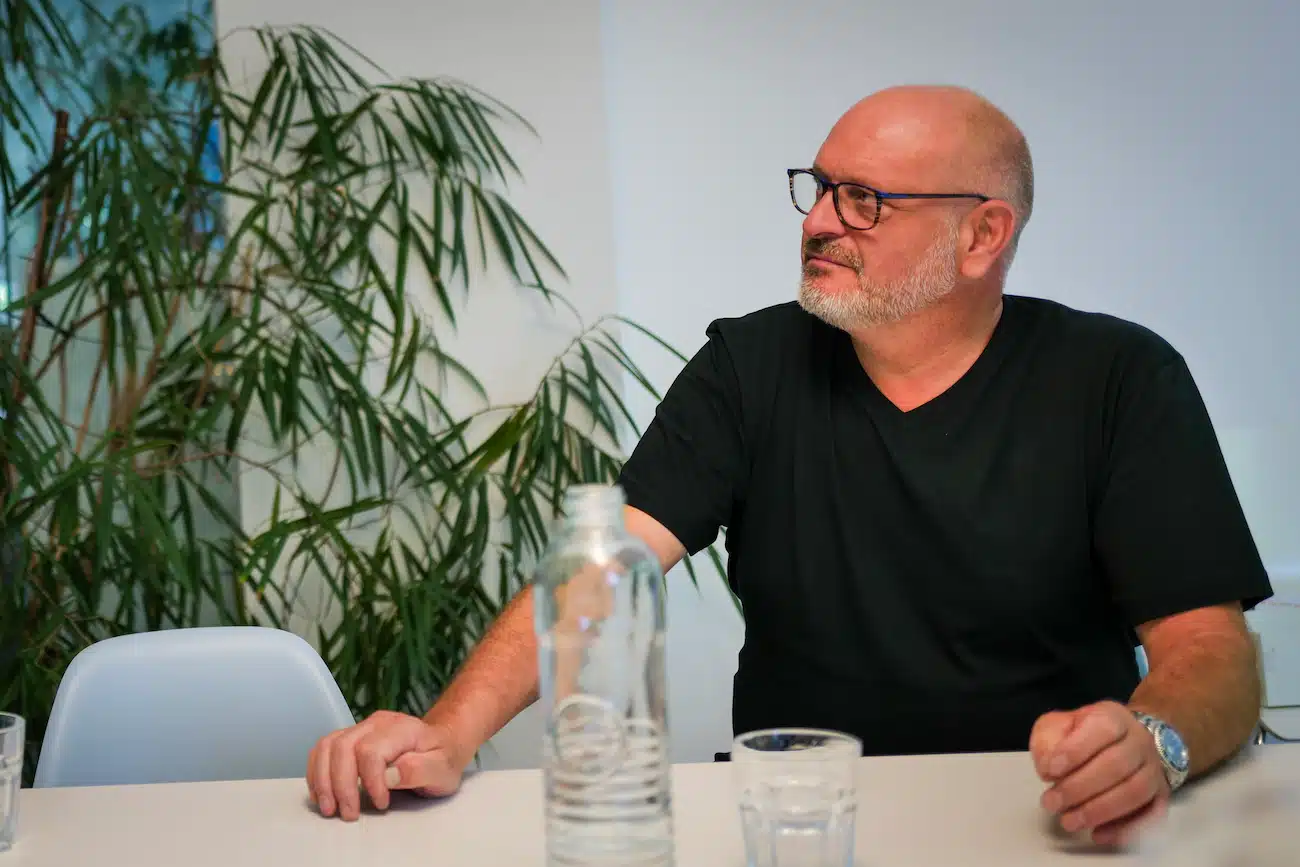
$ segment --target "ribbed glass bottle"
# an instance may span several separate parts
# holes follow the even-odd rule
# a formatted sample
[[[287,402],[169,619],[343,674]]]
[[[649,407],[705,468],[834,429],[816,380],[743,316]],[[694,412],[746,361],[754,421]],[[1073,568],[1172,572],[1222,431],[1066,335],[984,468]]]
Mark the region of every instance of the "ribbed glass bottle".
[[[534,604],[539,651],[540,697],[546,715],[543,760],[545,782],[547,863],[553,867],[668,867],[674,860],[665,681],[665,608],[663,575],[654,552],[624,529],[624,493],[616,486],[584,485],[567,491],[563,506],[564,518],[537,570],[534,583]]]

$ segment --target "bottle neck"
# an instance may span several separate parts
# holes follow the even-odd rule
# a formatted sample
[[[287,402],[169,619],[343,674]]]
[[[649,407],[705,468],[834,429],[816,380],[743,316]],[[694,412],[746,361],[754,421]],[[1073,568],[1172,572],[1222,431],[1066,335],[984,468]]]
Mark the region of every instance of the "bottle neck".
[[[622,489],[615,485],[578,485],[567,490],[562,505],[564,530],[571,532],[621,532],[624,528],[623,509],[626,501]]]

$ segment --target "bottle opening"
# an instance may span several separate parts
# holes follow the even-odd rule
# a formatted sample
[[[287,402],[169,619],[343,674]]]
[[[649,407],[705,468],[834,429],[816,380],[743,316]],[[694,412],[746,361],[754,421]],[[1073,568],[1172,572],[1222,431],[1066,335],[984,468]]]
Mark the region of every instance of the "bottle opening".
[[[563,513],[571,523],[579,525],[605,525],[613,523],[622,524],[622,510],[626,500],[623,490],[617,485],[585,484],[571,487],[566,491],[562,506]]]

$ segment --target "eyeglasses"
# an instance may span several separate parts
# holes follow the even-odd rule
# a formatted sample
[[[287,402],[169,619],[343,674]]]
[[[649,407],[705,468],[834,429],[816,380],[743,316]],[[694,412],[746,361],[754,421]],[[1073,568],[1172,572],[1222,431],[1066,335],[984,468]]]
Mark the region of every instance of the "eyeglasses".
[[[803,214],[808,214],[827,191],[831,191],[836,212],[844,226],[856,230],[868,230],[874,227],[879,219],[883,200],[900,199],[978,199],[981,203],[992,200],[989,196],[973,193],[897,193],[885,192],[857,183],[832,183],[811,169],[787,169],[792,204]]]

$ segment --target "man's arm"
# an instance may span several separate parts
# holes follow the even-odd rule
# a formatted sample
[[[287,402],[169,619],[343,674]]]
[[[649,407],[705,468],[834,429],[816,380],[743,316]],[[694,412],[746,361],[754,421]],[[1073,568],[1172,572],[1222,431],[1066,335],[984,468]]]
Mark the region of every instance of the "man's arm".
[[[379,711],[356,725],[324,736],[308,757],[307,786],[322,814],[352,820],[360,816],[358,777],[377,808],[387,807],[391,789],[407,789],[431,795],[449,794],[457,788],[462,772],[480,746],[538,697],[538,661],[531,588],[526,588],[510,601],[423,720],[387,711]],[[627,530],[645,542],[656,555],[665,573],[684,556],[685,550],[672,533],[647,514],[627,506],[624,513]]]
[[[459,766],[465,767],[481,745],[536,699],[538,686],[537,647],[534,624],[532,587],[525,587],[507,605],[470,654],[451,682],[424,717],[425,722],[445,731]]]
[[[483,743],[537,697],[538,670],[532,593],[527,589],[508,604],[424,719],[381,710],[356,725],[325,736],[309,754],[308,789],[323,815],[355,819],[360,814],[358,776],[378,809],[386,808],[390,789],[402,788],[430,795],[450,794],[458,787],[463,769]],[[741,391],[723,326],[710,325],[708,342],[688,362],[658,406],[654,417],[624,466],[619,480],[629,500],[659,517],[629,506],[624,511],[626,529],[649,545],[666,572],[690,550],[703,550],[715,537],[742,496],[750,459],[745,446]]]
[[[1048,785],[1041,802],[1069,833],[1087,830],[1100,843],[1124,842],[1148,820],[1163,813],[1171,795],[1153,736],[1132,713],[1136,709],[1163,720],[1179,732],[1187,746],[1191,773],[1200,774],[1222,762],[1246,742],[1259,711],[1260,683],[1243,611],[1271,595],[1272,588],[1239,501],[1205,404],[1184,359],[1166,343],[1136,334],[1108,371],[1108,403],[1100,425],[1103,448],[1092,524],[1093,548],[1099,569],[1125,622],[1134,624],[1147,651],[1150,675],[1131,694],[1079,708],[1045,713],[1034,726],[1029,745],[1038,773]]]
[[[625,527],[630,534],[642,540],[657,556],[662,570],[666,574],[686,556],[686,551],[682,543],[666,528],[657,520],[648,514],[628,505],[624,510]]]
[[[1153,736],[1132,713],[1139,710],[1170,724],[1185,741],[1190,759],[1189,776],[1201,774],[1226,760],[1247,742],[1259,715],[1261,689],[1253,644],[1238,602],[1195,609],[1143,623],[1137,630],[1148,655],[1149,673],[1134,692],[1127,707],[1109,700],[1075,710],[1049,713],[1037,720],[1029,747],[1038,773],[1050,786],[1043,796],[1043,808],[1060,815],[1061,826],[1068,832],[1090,830],[1095,841],[1108,844],[1124,842],[1147,821],[1164,813],[1171,793]]]
[[[538,666],[532,590],[530,586],[519,593],[506,607],[473,651],[450,685],[424,718],[427,723],[444,728],[454,741],[457,751],[467,764],[477,749],[538,697]],[[625,507],[624,518],[628,532],[642,540],[656,555],[664,572],[670,570],[686,553],[681,543],[653,517],[632,507]]]
[[[1148,656],[1149,672],[1130,698],[1129,707],[1162,719],[1176,729],[1188,747],[1191,777],[1201,774],[1234,755],[1249,739],[1259,717],[1261,694],[1255,648],[1239,603],[1231,603],[1181,613],[1142,624],[1136,629]]]

